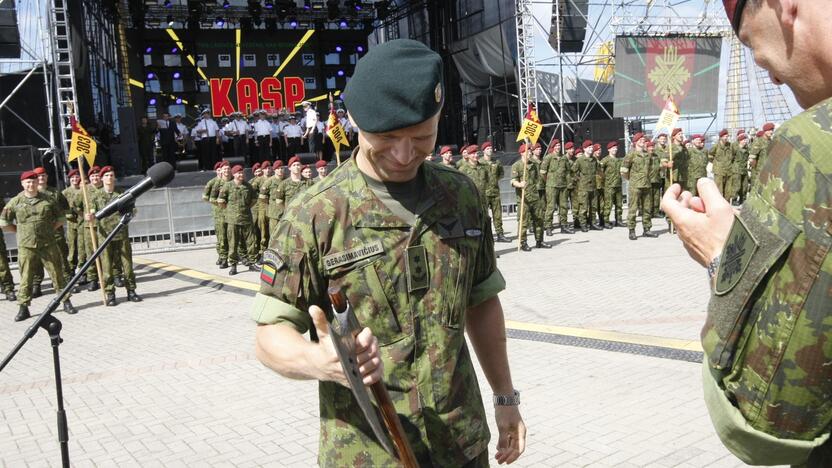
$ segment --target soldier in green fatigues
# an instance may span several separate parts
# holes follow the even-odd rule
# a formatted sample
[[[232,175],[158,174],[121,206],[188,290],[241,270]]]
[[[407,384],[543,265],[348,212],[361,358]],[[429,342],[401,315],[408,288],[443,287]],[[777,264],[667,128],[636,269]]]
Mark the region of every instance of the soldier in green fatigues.
[[[655,145],[654,149],[661,162],[661,166],[659,171],[660,183],[660,188],[658,197],[654,197],[653,204],[653,213],[660,213],[660,203],[661,195],[666,188],[670,186],[669,181],[671,173],[666,163],[669,162],[670,155],[669,152],[672,149],[673,141],[668,142],[668,137],[666,133],[660,133],[654,140]],[[674,173],[674,183],[676,176]]]
[[[759,161],[751,192],[739,210],[720,197],[712,182],[700,181],[700,200],[692,200],[675,187],[665,197],[666,212],[671,213],[688,254],[709,272],[711,293],[707,317],[701,334],[704,357],[702,380],[705,403],[717,434],[727,449],[748,465],[788,465],[807,468],[832,467],[832,347],[832,280],[832,217],[829,210],[832,205],[832,82],[828,74],[832,51],[828,45],[832,30],[828,2],[762,1],[722,1],[734,31],[776,83],[786,83],[805,111],[782,124],[771,140],[766,157]]]
[[[623,203],[621,171],[622,159],[618,157],[618,144],[615,140],[607,144],[608,155],[600,163],[604,176],[603,185],[605,193],[604,196],[604,206],[603,210],[604,224],[610,228],[614,227],[624,227],[623,218]],[[615,213],[615,221],[614,226],[611,220],[611,213],[614,207]]]
[[[86,258],[83,243],[83,217],[79,218],[79,213],[75,212],[69,204],[69,201],[74,199],[76,195],[80,193],[80,174],[78,169],[71,169],[68,174],[70,185],[62,191],[62,195],[67,202],[66,227],[66,237],[68,249],[67,262],[69,271],[74,272],[76,268],[84,263]]]
[[[659,211],[654,211],[657,207],[657,205],[653,200],[661,195],[661,160],[659,155],[655,151],[655,143],[649,140],[646,144],[646,148],[647,152],[650,157],[650,161],[649,180],[651,184],[650,197],[650,212],[652,217],[659,217]]]
[[[261,209],[265,209],[269,222],[268,226],[270,239],[276,228],[277,223],[282,216],[285,207],[282,201],[278,202],[276,198],[279,188],[283,181],[285,168],[281,160],[277,160],[273,165],[274,175],[262,185],[258,197],[258,203],[261,205]],[[272,194],[276,196],[272,200]]]
[[[459,160],[454,163],[454,168],[458,169],[467,161],[468,155],[468,145],[466,145],[461,147],[460,152],[461,152],[461,156]]]
[[[591,217],[592,207],[595,199],[596,189],[597,161],[591,156],[592,146],[592,142],[588,140],[581,145],[584,147],[576,151],[576,162],[574,167],[574,171],[577,177],[576,189],[578,200],[578,220],[582,231],[587,233],[590,229],[595,230],[602,229],[594,221]]]
[[[567,178],[567,195],[569,207],[572,213],[572,218],[573,220],[572,227],[576,229],[580,227],[578,221],[578,215],[577,196],[575,189],[577,178],[574,170],[575,160],[575,146],[573,141],[569,141],[564,146],[567,163],[567,169],[568,173]]]
[[[30,317],[28,306],[32,298],[32,287],[36,266],[45,267],[51,278],[56,292],[61,291],[66,286],[64,266],[65,258],[57,244],[55,230],[63,224],[65,211],[57,205],[53,198],[38,189],[38,175],[32,171],[25,171],[20,177],[23,191],[9,201],[0,215],[0,225],[7,231],[17,233],[18,261],[21,278],[19,293],[17,297],[19,309],[14,321],[22,321]],[[63,303],[63,310],[69,314],[77,313],[67,295]]]
[[[453,152],[450,146],[445,146],[440,149],[440,154],[441,159],[440,164],[446,167],[451,168],[456,168],[456,167],[453,161]]]
[[[628,202],[628,218],[629,240],[637,240],[635,232],[637,211],[641,208],[643,231],[643,237],[657,237],[656,233],[651,233],[652,223],[652,187],[650,182],[651,158],[645,150],[646,142],[645,134],[638,132],[633,137],[634,150],[622,160],[621,175],[629,181]]]
[[[561,233],[566,234],[575,233],[567,224],[569,196],[568,183],[571,178],[570,163],[565,155],[560,152],[560,142],[556,138],[550,146],[550,151],[545,158],[540,172],[546,176],[546,210],[544,216],[544,223],[548,235],[554,235],[553,216],[557,207],[559,224]]]
[[[0,234],[0,287],[2,287],[2,291],[5,296],[5,300],[10,301],[16,301],[17,299],[14,289],[14,284],[13,279],[9,265],[10,261],[9,260],[8,252],[5,241],[5,237],[1,231]],[[0,214],[5,206],[5,200],[0,196]]]
[[[543,218],[545,207],[536,188],[538,184],[539,174],[539,166],[532,160],[531,153],[527,156],[525,143],[518,150],[521,156],[512,166],[512,177],[511,184],[515,188],[518,213],[518,235],[521,239],[521,249],[526,252],[531,250],[526,241],[529,227],[533,229],[537,248],[548,248],[552,247],[543,242],[544,229],[543,224]],[[524,200],[523,215],[522,220],[519,218],[520,200]]]
[[[510,242],[504,235],[502,217],[502,207],[500,189],[499,183],[505,173],[502,164],[498,161],[492,160],[493,148],[491,142],[486,142],[482,144],[483,158],[481,162],[487,169],[489,173],[489,181],[486,190],[486,194],[487,205],[490,209],[496,235],[495,242]]]
[[[715,181],[720,192],[726,198],[730,198],[730,183],[733,170],[733,161],[734,155],[729,140],[728,142],[729,133],[727,129],[723,129],[719,134],[720,138],[718,142],[711,150],[709,154],[709,160],[713,162],[713,170]]]
[[[90,258],[94,252],[93,244],[89,224],[85,220],[84,195],[86,192],[87,198],[90,202],[97,191],[96,184],[100,184],[99,167],[95,166],[89,170],[88,176],[89,178],[89,183],[80,185],[78,192],[70,202],[70,209],[74,212],[79,215],[82,222],[81,230],[83,239],[83,244],[85,251],[85,258]],[[89,282],[88,291],[97,291],[100,287],[97,265],[93,264],[86,272],[87,279]],[[100,245],[101,239],[97,239],[96,245]]]
[[[141,298],[136,292],[136,280],[132,264],[132,249],[129,236],[128,226],[124,226],[102,252],[102,267],[104,278],[104,288],[106,300],[106,306],[113,306],[117,304],[115,294],[116,285],[115,281],[116,273],[115,265],[120,263],[123,276],[123,283],[126,290],[126,298],[132,302],[142,302]],[[103,166],[99,172],[102,183],[102,188],[96,191],[89,203],[93,211],[99,211],[121,195],[121,191],[115,190],[116,176],[113,166]],[[99,220],[95,220],[94,213],[90,213],[86,215],[87,222],[96,224],[100,240],[106,239],[119,223],[122,215],[118,212]]]
[[[259,241],[258,254],[258,264],[262,256],[263,251],[267,248],[270,237],[269,228],[269,220],[267,212],[267,206],[255,202],[255,206],[252,210],[252,214],[256,223]],[[251,184],[256,196],[259,196],[262,186],[272,180],[273,171],[271,161],[263,161],[260,166],[262,173],[261,179],[256,186]]]
[[[252,187],[256,194],[259,194],[260,185],[263,179],[263,171],[259,162],[254,164],[251,166],[253,177],[246,182]],[[255,243],[257,246],[257,250],[259,251],[260,238],[261,234],[259,230],[259,226],[258,219],[259,221],[260,208],[259,204],[255,204],[251,209],[253,222],[252,225],[252,232],[255,237]]]
[[[67,200],[60,191],[48,185],[48,175],[43,167],[36,167],[33,171],[38,177],[38,189],[48,197],[61,211],[61,220],[65,220],[67,215],[70,213],[69,204]],[[54,231],[56,243],[62,255],[61,270],[64,271],[65,277],[64,282],[67,283],[71,276],[67,261],[68,253],[68,248],[63,224]],[[32,289],[32,297],[36,298],[41,296],[41,284],[44,278],[44,272],[43,265],[38,264],[36,259]]]
[[[732,194],[731,198],[736,206],[743,203],[746,197],[748,186],[748,163],[749,159],[748,140],[748,136],[744,133],[738,136],[736,152],[733,160],[732,188]]]
[[[538,142],[533,145],[532,148],[531,160],[536,164],[539,170],[541,169],[543,157],[542,154],[542,145]],[[537,187],[539,198],[544,206],[543,207],[545,213],[545,180],[542,175],[538,178]]]
[[[302,178],[302,165],[299,157],[295,156],[288,160],[289,173],[289,177],[285,179],[272,190],[269,195],[269,202],[270,206],[274,206],[277,211],[282,215],[289,203],[301,192],[308,186],[308,182]]]
[[[257,201],[257,195],[252,188],[244,179],[243,166],[235,165],[231,170],[232,180],[224,183],[220,189],[217,201],[225,210],[225,219],[227,224],[229,248],[228,258],[230,266],[229,275],[237,275],[237,262],[242,259],[247,260],[249,272],[258,270],[255,264],[258,248],[253,231],[253,221],[251,208]]]
[[[211,179],[205,185],[202,196],[203,201],[210,203],[212,206],[212,217],[214,221],[216,241],[216,249],[218,256],[216,261],[216,265],[221,265],[223,261],[227,261],[227,243],[225,230],[221,222],[221,214],[215,200],[212,195],[215,185],[224,182],[222,174],[222,167],[226,161],[218,161],[214,166],[216,177]]]
[[[216,210],[215,221],[215,229],[222,234],[217,234],[218,240],[219,268],[222,269],[228,268],[228,253],[231,248],[228,236],[228,226],[225,214],[226,212],[225,207],[218,202],[220,191],[223,185],[231,180],[230,165],[228,161],[221,161],[219,168],[219,176],[211,187],[209,196],[209,200],[214,206]]]
[[[351,119],[360,130],[354,155],[325,181],[292,200],[264,257],[260,289],[251,311],[257,323],[258,358],[275,371],[295,379],[319,379],[320,427],[318,462],[320,466],[398,466],[401,462],[380,446],[347,384],[327,336],[328,287],[342,287],[363,330],[352,342],[359,351],[355,361],[363,364],[357,376],[367,385],[379,382],[386,387],[418,466],[487,467],[490,459],[502,464],[514,462],[523,452],[526,430],[518,409],[519,393],[513,390],[504,339],[504,321],[497,294],[505,285],[496,265],[490,224],[472,182],[457,171],[423,161],[433,148],[444,94],[441,57],[417,41],[393,40],[373,48],[360,59],[343,95]],[[496,455],[488,456],[490,434],[466,334],[478,355],[494,396],[496,426],[500,432]],[[413,144],[414,152],[394,156],[394,146]],[[303,338],[308,331],[316,339]]]
[[[751,174],[749,188],[750,190],[757,183],[759,176],[759,172],[758,167],[765,163],[775,126],[773,123],[769,122],[762,127],[762,136],[755,141],[756,147],[750,151],[749,158],[749,165],[751,168]]]
[[[707,171],[708,157],[704,150],[704,139],[702,135],[693,135],[692,139],[693,147],[689,152],[688,161],[688,182],[687,189],[694,196],[698,196],[697,181],[701,178],[707,178]]]
[[[315,182],[323,181],[326,177],[328,172],[328,166],[326,160],[320,160],[315,163],[315,168],[317,175],[315,179]]]
[[[666,174],[669,182],[672,175],[673,183],[678,183],[683,187],[688,187],[688,161],[689,155],[686,147],[684,144],[684,135],[681,128],[677,128],[672,131],[671,144],[669,151],[672,153],[672,162],[667,148],[659,153],[662,169]],[[654,186],[653,196],[654,200],[653,205],[654,209],[654,213],[658,213],[662,194],[661,190],[656,191]]]
[[[603,214],[603,210],[605,202],[604,191],[604,172],[601,164],[602,158],[602,146],[598,143],[593,144],[593,151],[592,155],[596,162],[596,186],[595,201],[593,209],[594,213],[591,215],[591,219],[598,219],[598,225],[603,228],[612,229],[612,226],[605,223],[605,218]]]
[[[479,155],[477,145],[470,145],[467,149],[468,155],[467,162],[458,169],[473,181],[481,198],[483,205],[483,211],[487,213],[487,200],[485,195],[489,179],[489,175],[488,168],[479,163]]]

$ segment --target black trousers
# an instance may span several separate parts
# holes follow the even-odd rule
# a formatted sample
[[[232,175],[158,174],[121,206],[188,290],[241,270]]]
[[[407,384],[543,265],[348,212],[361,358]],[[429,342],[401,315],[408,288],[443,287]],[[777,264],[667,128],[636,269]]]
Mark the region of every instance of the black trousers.
[[[287,155],[286,153],[287,160],[295,155],[301,151],[301,137],[296,137],[294,138],[287,138],[288,142]]]
[[[170,164],[176,169],[176,152],[178,148],[176,144],[167,144],[161,146],[161,153],[162,161],[168,162]]]
[[[234,157],[241,157],[248,162],[247,154],[247,150],[246,137],[241,135],[233,136],[233,153]]]
[[[199,170],[212,170],[217,160],[217,150],[216,137],[207,137],[200,140],[199,161]]]
[[[270,159],[271,155],[270,140],[270,136],[264,136],[256,136],[257,146],[257,162],[265,161]]]

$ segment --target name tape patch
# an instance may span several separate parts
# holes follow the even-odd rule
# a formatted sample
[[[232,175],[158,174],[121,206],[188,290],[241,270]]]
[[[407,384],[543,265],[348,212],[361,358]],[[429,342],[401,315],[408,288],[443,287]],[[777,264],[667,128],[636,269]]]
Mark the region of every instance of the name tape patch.
[[[383,253],[384,249],[380,239],[368,244],[361,245],[349,250],[328,255],[323,258],[325,268],[329,270],[363,259],[379,254]]]

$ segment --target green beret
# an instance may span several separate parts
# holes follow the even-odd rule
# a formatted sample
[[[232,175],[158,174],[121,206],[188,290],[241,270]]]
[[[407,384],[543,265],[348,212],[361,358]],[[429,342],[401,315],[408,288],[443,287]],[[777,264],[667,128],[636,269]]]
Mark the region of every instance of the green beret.
[[[425,121],[440,112],[444,99],[442,60],[440,56],[418,41],[403,39],[390,41],[373,48],[359,60],[342,96],[347,109],[360,130],[372,133],[382,133],[412,126]]]

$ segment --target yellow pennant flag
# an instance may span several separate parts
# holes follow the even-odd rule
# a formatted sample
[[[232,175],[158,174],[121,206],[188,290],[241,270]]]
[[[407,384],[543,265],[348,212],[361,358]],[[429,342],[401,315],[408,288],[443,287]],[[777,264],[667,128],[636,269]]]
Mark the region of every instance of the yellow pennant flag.
[[[663,130],[672,131],[676,125],[680,117],[680,113],[678,108],[672,98],[667,98],[667,100],[656,125],[655,131]]]
[[[340,146],[344,146],[349,147],[349,143],[344,129],[337,117],[337,116],[333,107],[331,107],[329,117],[326,126],[326,134],[329,136],[333,143],[336,153],[340,150]]]
[[[94,139],[89,136],[73,130],[68,160],[70,162],[82,156],[86,159],[89,168],[93,166],[97,149],[97,144]]]
[[[531,103],[530,103],[519,133],[516,141],[522,141],[527,138],[534,144],[537,142],[542,131],[543,126],[539,119],[536,111]]]

